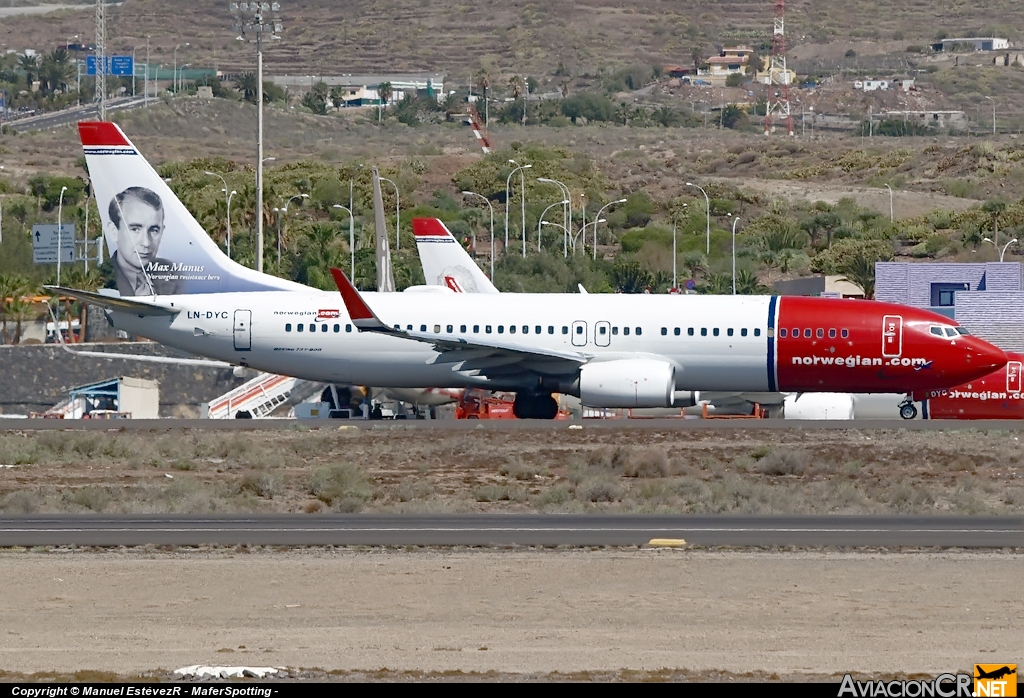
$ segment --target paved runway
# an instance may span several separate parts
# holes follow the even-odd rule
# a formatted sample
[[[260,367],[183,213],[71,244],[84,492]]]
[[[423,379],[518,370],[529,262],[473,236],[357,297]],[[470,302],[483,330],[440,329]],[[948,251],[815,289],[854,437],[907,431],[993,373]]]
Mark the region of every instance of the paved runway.
[[[716,430],[897,430],[902,429],[918,431],[983,430],[1024,431],[1024,420],[795,420],[773,419],[692,419],[670,418],[594,419],[567,421],[523,420],[334,420],[256,419],[206,420],[200,419],[108,420],[17,419],[0,416],[0,432],[7,430],[98,430],[163,431],[175,429],[237,430],[322,429],[355,428],[369,430],[414,429],[458,431],[487,430],[561,430],[571,428],[595,429]]]
[[[443,515],[380,516],[376,515],[270,515],[262,516],[0,516],[0,546],[70,545],[125,546],[152,544],[167,545],[241,544],[294,546],[313,545],[456,546],[460,545],[597,546],[642,545],[655,538],[683,538],[692,546],[967,547],[971,548],[1024,547],[1024,517],[764,516]]]

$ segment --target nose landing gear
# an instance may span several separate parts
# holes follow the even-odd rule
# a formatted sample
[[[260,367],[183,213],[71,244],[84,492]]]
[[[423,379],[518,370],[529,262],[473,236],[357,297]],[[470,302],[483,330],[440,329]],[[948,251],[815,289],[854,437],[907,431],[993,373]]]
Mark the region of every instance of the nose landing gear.
[[[902,418],[905,420],[911,420],[916,418],[918,414],[918,410],[909,396],[899,405],[901,419]]]

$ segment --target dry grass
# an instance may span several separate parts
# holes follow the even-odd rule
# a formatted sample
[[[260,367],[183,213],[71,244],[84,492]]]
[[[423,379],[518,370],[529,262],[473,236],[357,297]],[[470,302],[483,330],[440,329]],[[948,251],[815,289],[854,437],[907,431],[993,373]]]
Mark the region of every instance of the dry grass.
[[[1024,455],[1013,432],[743,432],[725,433],[588,429],[577,432],[498,432],[438,433],[398,427],[379,431],[328,430],[239,433],[189,431],[137,432],[0,432],[0,464],[14,466],[0,469],[0,511],[9,514],[47,513],[352,512],[499,512],[503,511],[709,513],[1024,513]]]

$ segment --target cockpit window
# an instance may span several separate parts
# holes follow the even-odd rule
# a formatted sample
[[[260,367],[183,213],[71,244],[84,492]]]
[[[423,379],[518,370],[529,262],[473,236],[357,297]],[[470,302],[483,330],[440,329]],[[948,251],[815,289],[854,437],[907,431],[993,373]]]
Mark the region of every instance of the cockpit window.
[[[954,329],[961,335],[969,336],[970,332],[964,328],[962,327],[958,327]]]
[[[946,337],[954,338],[958,336],[956,329],[952,327],[946,327],[945,330]]]
[[[930,333],[937,336],[941,337],[944,335],[942,327],[937,326],[930,326]]]

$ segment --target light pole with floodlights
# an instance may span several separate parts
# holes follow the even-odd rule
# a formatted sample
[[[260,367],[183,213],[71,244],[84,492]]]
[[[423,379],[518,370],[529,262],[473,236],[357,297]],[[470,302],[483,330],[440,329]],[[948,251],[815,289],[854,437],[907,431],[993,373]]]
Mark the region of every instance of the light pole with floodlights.
[[[694,187],[700,190],[704,194],[706,201],[706,254],[710,256],[710,205],[709,198],[705,190],[699,186],[687,181],[686,186]]]
[[[174,52],[174,78],[172,81],[173,84],[175,97],[177,97],[179,89],[178,86],[178,77],[177,50],[183,45],[187,47],[190,45],[187,41],[186,43],[176,45]]]
[[[350,253],[350,281],[355,285],[355,279],[354,268],[355,264],[354,253],[354,217],[350,208],[339,204],[334,204],[332,208],[343,210],[347,212],[349,216],[349,231]]]
[[[484,200],[487,204],[490,210],[490,275],[491,273],[490,279],[493,284],[494,276],[494,261],[495,257],[494,244],[494,217],[493,206],[488,198],[478,193],[470,191],[462,191],[462,195],[469,195],[476,196]]]
[[[235,39],[245,41],[246,32],[255,34],[257,50],[257,171],[256,177],[257,211],[257,271],[263,271],[263,222],[262,218],[263,200],[263,178],[262,174],[263,156],[263,79],[262,38],[264,33],[268,33],[272,39],[279,39],[283,26],[280,16],[280,3],[231,2],[229,6],[235,17],[235,29],[240,33]],[[264,15],[267,10],[271,10],[271,18]]]
[[[890,185],[886,184],[884,186],[889,190],[890,206],[890,223],[894,222],[893,197],[893,191]]]

